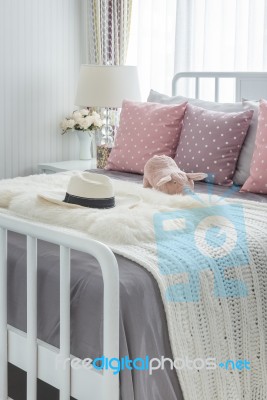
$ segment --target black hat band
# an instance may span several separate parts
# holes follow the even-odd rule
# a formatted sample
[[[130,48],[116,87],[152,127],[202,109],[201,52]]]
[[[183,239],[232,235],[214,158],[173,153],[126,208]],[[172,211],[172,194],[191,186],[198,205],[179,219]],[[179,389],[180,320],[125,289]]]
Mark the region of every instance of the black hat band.
[[[90,208],[95,208],[102,209],[111,208],[115,207],[115,197],[105,198],[101,199],[97,198],[86,198],[73,195],[72,195],[68,193],[67,192],[65,197],[64,202]]]

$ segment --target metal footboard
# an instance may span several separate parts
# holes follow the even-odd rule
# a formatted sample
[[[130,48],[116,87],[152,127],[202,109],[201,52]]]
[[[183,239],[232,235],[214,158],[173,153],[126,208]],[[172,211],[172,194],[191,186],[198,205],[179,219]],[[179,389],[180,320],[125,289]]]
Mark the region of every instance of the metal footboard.
[[[96,258],[100,265],[102,272],[104,284],[104,315],[103,342],[104,356],[110,358],[119,358],[119,278],[117,261],[111,250],[102,243],[86,238],[75,236],[70,233],[64,233],[59,229],[53,229],[40,225],[9,216],[1,215],[0,220],[0,400],[8,400],[7,369],[9,361],[27,372],[27,400],[37,400],[37,377],[60,389],[60,400],[69,400],[71,395],[79,400],[85,399],[90,400],[119,400],[119,383],[118,376],[113,375],[112,371],[106,370],[101,373],[93,369],[88,370],[72,368],[70,358],[70,274],[71,267],[70,250],[73,249],[90,254]],[[37,238],[60,246],[60,350],[37,339]],[[27,235],[27,334],[7,325],[7,230]]]

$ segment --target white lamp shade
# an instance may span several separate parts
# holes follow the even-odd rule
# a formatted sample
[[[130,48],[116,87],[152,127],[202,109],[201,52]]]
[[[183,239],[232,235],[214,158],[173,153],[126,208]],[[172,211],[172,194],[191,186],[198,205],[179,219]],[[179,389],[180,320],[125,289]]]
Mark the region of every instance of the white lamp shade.
[[[123,100],[140,101],[140,93],[138,77],[137,67],[133,66],[110,66],[88,65],[82,65],[80,71],[79,79],[75,103],[77,106],[98,107],[121,108]]]

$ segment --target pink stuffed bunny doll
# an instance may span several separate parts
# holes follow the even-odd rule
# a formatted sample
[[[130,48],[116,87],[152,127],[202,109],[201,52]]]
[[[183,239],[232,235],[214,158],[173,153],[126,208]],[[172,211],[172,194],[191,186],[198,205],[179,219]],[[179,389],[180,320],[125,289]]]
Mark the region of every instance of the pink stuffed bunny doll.
[[[179,169],[174,160],[167,156],[163,155],[159,156],[155,155],[149,160],[147,162],[144,168],[144,172],[143,185],[146,188],[153,188],[165,193],[170,194],[185,194],[186,191],[194,191],[194,181],[202,180],[208,176],[204,173],[186,173]]]

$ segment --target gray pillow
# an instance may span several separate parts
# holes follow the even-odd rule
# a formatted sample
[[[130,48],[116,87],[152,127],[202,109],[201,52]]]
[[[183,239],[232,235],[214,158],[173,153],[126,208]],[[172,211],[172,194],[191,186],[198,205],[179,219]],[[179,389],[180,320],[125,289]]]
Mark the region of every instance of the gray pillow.
[[[243,185],[250,175],[250,166],[254,150],[257,131],[258,117],[259,103],[254,101],[243,101],[243,105],[244,109],[248,110],[249,109],[253,109],[254,111],[253,117],[250,126],[244,143],[241,150],[235,174],[233,180],[236,185]]]
[[[188,103],[206,109],[215,111],[228,112],[235,112],[244,111],[244,108],[242,102],[234,103],[219,103],[207,101],[196,99],[188,98],[181,96],[177,96],[171,97],[160,93],[153,90],[151,90],[147,100],[148,102],[152,102],[166,104],[179,104],[188,101]]]

